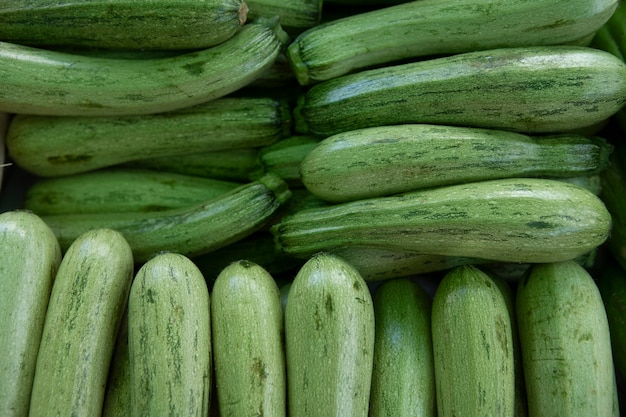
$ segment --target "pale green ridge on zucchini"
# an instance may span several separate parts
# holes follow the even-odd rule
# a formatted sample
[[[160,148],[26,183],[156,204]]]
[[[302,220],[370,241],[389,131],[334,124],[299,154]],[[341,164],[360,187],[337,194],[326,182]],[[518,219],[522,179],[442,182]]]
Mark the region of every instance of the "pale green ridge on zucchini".
[[[281,179],[271,174],[268,174],[258,180],[244,184],[221,196],[193,206],[155,212],[135,213],[91,213],[42,216],[43,220],[49,225],[56,235],[63,250],[67,248],[76,237],[90,229],[105,227],[119,231],[126,239],[132,248],[136,263],[142,263],[161,251],[177,252],[190,257],[210,252],[237,241],[260,229],[283,203],[289,199],[290,191]]]
[[[375,126],[415,123],[453,125],[509,130],[524,133],[558,133],[595,125],[616,113],[626,103],[626,63],[606,51],[580,46],[530,46],[477,51],[367,70],[335,78],[313,86],[299,97],[299,102],[295,109],[295,129],[299,133],[327,136],[346,131]]]
[[[336,134],[324,139],[303,158],[300,167],[301,180],[305,187],[319,198],[333,202],[340,202],[387,195],[432,187],[492,179],[516,177],[545,177],[560,178],[596,174],[606,167],[613,147],[603,138],[568,134],[541,136],[532,136],[500,130],[421,124],[407,124],[365,128]]]
[[[399,250],[423,254],[478,258],[496,261],[521,262],[549,262],[572,259],[597,247],[607,239],[611,228],[611,217],[604,204],[596,195],[576,185],[557,180],[512,178],[454,185],[410,192],[387,197],[371,198],[300,211],[285,217],[271,228],[278,249],[294,256],[306,256],[322,250],[333,250],[338,248],[368,246],[388,250]]]
[[[288,413],[290,417],[314,417],[343,416],[364,417],[368,415],[373,359],[375,329],[373,303],[368,286],[356,270],[340,258],[322,252],[311,257],[297,273],[290,288],[285,307],[285,336],[288,394]]]
[[[135,60],[124,60],[83,56],[41,49],[0,41],[0,77],[3,81],[3,87],[0,91],[0,111],[19,114],[99,116],[151,114],[176,110],[210,101],[236,91],[252,81],[270,67],[289,39],[276,20],[258,20],[254,23],[246,24],[231,38],[215,46],[173,57]]]
[[[289,45],[288,55],[300,84],[306,85],[330,79],[361,69],[411,58],[460,53],[478,50],[527,46],[556,45],[570,43],[595,32],[610,18],[618,4],[617,0],[522,1],[496,0],[419,0],[352,15],[319,25],[302,33]]]
[[[180,155],[222,150],[232,150],[267,146],[287,136],[290,132],[291,110],[286,101],[265,97],[225,97],[176,111],[149,115],[95,117],[16,115],[11,121],[7,137],[7,145],[10,157],[24,169],[39,176],[49,177],[80,173],[142,159],[164,157],[171,158]]]
[[[30,403],[30,416],[99,416],[102,412],[106,382],[114,349],[116,333],[126,307],[133,274],[133,259],[131,249],[121,234],[109,229],[95,229],[80,235],[72,244],[63,257],[52,288],[38,355]]]
[[[108,375],[103,403],[102,417],[121,417],[129,415],[131,408],[130,385],[130,364],[128,342],[128,315],[126,310],[122,317],[120,325],[116,336],[114,349]]]
[[[0,352],[0,415],[7,417],[27,416],[36,362],[44,325],[45,317],[51,290],[61,259],[61,251],[58,242],[51,229],[37,216],[27,211],[17,210],[0,213],[0,324]]]
[[[584,268],[572,261],[532,265],[527,275],[517,287],[516,308],[528,402],[529,416],[556,417],[619,416],[616,382],[611,348],[609,324],[601,296],[595,281]]]
[[[435,293],[432,305],[432,335],[436,389],[437,412],[439,417],[514,416],[515,390],[514,359],[511,320],[504,297],[496,283],[486,273],[473,266],[467,265],[453,269],[444,276]]]
[[[283,340],[284,330],[283,315],[279,288],[271,275],[261,265],[243,259],[231,263],[221,271],[214,283],[211,295],[211,318],[214,368],[220,414],[224,416],[238,416],[253,415],[279,417],[286,416],[286,367]]]
[[[134,278],[128,302],[128,331],[131,401],[131,409],[128,415],[132,417],[173,415],[195,417],[204,417],[208,415],[211,400],[210,396],[212,380],[212,357],[209,291],[203,276],[194,264],[185,256],[175,253],[160,253],[144,264]]]

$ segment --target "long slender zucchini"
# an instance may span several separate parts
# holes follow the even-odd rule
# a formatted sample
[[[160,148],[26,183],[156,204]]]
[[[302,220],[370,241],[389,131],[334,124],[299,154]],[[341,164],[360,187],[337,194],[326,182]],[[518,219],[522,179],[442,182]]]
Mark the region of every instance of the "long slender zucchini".
[[[208,415],[212,377],[212,356],[209,290],[201,273],[189,259],[182,255],[174,253],[161,253],[148,261],[138,271],[133,282],[128,302],[128,347],[129,351],[131,410],[127,415],[133,417],[170,415],[175,416],[204,417]]]
[[[78,237],[64,255],[52,288],[38,355],[30,402],[30,416],[99,416],[102,412],[107,377],[114,349],[116,333],[126,307],[133,274],[133,259],[131,249],[120,233],[108,229],[96,229],[87,232]]]
[[[425,123],[501,129],[530,133],[562,132],[591,126],[607,119],[618,111],[626,101],[626,63],[608,52],[588,47],[564,46],[531,46],[515,48],[503,48],[466,53],[368,70],[335,78],[314,86],[300,96],[295,112],[295,127],[298,132],[326,136],[346,131],[375,126],[414,123]]]
[[[8,211],[0,214],[0,324],[0,348],[3,353],[0,358],[0,415],[8,417],[26,416],[28,412],[31,392],[35,369],[50,293],[61,258],[61,251],[57,240],[50,228],[37,216],[27,211]]]
[[[608,165],[608,159],[613,147],[605,140],[599,137],[590,138],[579,135],[530,136],[519,133],[488,129],[416,124],[373,127],[340,133],[324,139],[303,158],[300,168],[301,180],[308,190],[318,197],[333,202],[339,202],[388,195],[420,189],[483,180],[517,177],[559,177],[564,178],[598,173]]]
[[[626,270],[622,267],[613,259],[609,257],[609,262],[602,267],[595,277],[604,305],[609,326],[614,363],[621,375],[626,376]]]
[[[4,42],[0,42],[0,77],[3,81],[3,87],[0,92],[0,111],[19,114],[97,116],[147,114],[171,111],[203,103],[229,94],[248,84],[270,67],[289,39],[276,20],[257,19],[255,23],[246,24],[231,38],[215,46],[171,57],[138,60],[90,57],[47,50]]]
[[[580,416],[619,416],[616,383],[607,316],[599,290],[593,279],[585,269],[573,261],[532,265],[527,275],[517,287],[516,308],[528,402],[529,416],[557,416],[561,417]]]
[[[270,173],[260,179],[240,186],[230,192],[197,205],[156,212],[136,213],[92,213],[42,216],[43,220],[49,225],[56,235],[63,250],[67,248],[76,237],[88,230],[101,227],[105,227],[120,231],[132,248],[135,260],[138,264],[144,262],[157,253],[163,251],[177,252],[187,256],[195,256],[221,248],[244,237],[261,228],[282,204],[290,198],[290,192],[282,180]]]
[[[369,289],[357,271],[344,261],[336,256],[320,253],[311,257],[297,273],[290,288],[285,307],[285,336],[288,394],[288,413],[290,417],[320,417],[341,416],[366,417],[368,413],[373,361],[375,323],[373,303]]]
[[[283,340],[284,328],[280,291],[272,276],[262,267],[245,259],[230,264],[223,269],[215,281],[211,295],[211,316],[214,368],[220,414],[224,416],[236,416],[255,415],[279,417],[286,416],[286,369]]]
[[[466,52],[486,49],[546,45],[556,45],[574,42],[595,32],[610,18],[619,1],[614,0],[528,1],[488,0],[420,0],[353,15],[317,26],[298,36],[289,46],[288,57],[301,84],[307,84],[330,79],[356,70],[409,58]]]

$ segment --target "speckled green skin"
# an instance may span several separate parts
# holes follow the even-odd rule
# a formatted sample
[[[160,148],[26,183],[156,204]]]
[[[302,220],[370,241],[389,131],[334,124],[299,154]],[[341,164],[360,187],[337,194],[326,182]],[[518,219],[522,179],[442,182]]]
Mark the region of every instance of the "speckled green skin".
[[[332,79],[314,86],[301,96],[295,110],[297,132],[327,136],[341,132],[368,127],[410,123],[425,123],[502,129],[527,133],[563,132],[595,125],[616,113],[626,103],[626,63],[608,52],[586,47],[564,46],[533,46],[529,47],[495,49],[467,53],[369,70]]]

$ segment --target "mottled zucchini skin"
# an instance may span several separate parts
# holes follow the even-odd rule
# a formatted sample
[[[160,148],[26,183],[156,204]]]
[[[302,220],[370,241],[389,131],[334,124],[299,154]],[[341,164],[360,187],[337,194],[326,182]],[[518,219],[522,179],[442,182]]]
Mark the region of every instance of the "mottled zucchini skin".
[[[617,263],[614,259],[610,259],[610,261],[605,265],[594,275],[604,303],[610,330],[611,342],[614,362],[617,370],[621,375],[626,376],[626,270]]]

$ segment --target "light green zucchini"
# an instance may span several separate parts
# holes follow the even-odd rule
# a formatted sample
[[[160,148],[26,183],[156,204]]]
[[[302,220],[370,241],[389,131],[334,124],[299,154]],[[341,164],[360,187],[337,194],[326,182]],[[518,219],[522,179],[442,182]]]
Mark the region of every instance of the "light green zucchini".
[[[39,217],[28,211],[14,210],[0,213],[0,324],[0,349],[3,353],[0,358],[0,415],[8,417],[27,416],[29,407],[30,396],[49,297],[58,267],[61,261],[61,251],[57,240],[52,231]]]
[[[3,81],[3,87],[0,93],[0,111],[19,114],[101,116],[150,114],[176,110],[210,101],[236,91],[251,82],[270,67],[289,39],[276,20],[258,19],[255,23],[246,24],[231,38],[215,46],[173,57],[133,60],[125,60],[84,56],[36,48],[0,41],[0,77]]]
[[[129,415],[132,406],[130,394],[130,364],[128,342],[128,314],[126,310],[122,318],[117,334],[105,390],[105,394],[103,402],[102,417],[121,417]]]
[[[323,417],[338,416],[366,417],[368,413],[373,361],[375,323],[372,298],[366,283],[354,268],[336,256],[320,253],[311,257],[296,274],[289,291],[284,312],[288,394],[288,413],[290,417]]]
[[[295,110],[295,127],[297,132],[327,136],[346,131],[375,126],[415,123],[453,125],[499,129],[530,133],[562,132],[595,125],[616,113],[626,103],[626,63],[608,52],[588,47],[564,46],[530,46],[476,51],[373,69],[335,78],[314,86],[301,95]]]
[[[281,177],[292,187],[302,187],[300,172],[302,162],[306,156],[320,141],[320,137],[305,135],[294,135],[281,140],[260,149],[259,154],[259,165],[258,172],[261,173],[271,172]]]
[[[371,127],[340,133],[324,139],[303,158],[300,168],[301,181],[307,189],[319,198],[333,202],[340,202],[387,195],[439,186],[493,179],[517,177],[543,177],[564,178],[598,173],[608,165],[608,159],[613,147],[603,138],[577,135],[530,136],[519,133],[490,129],[418,124]]]
[[[196,256],[216,250],[245,237],[264,226],[281,204],[289,199],[290,192],[282,180],[270,173],[258,180],[243,184],[230,192],[196,205],[156,212],[100,213],[73,214],[42,216],[43,220],[49,225],[56,235],[63,250],[67,248],[75,238],[87,230],[103,227],[114,229],[122,233],[132,248],[135,260],[138,264],[144,262],[157,253],[163,251],[177,252],[187,256]]]
[[[281,25],[289,35],[297,35],[305,30],[315,26],[320,22],[322,14],[322,0],[245,0],[248,7],[247,18],[252,21],[259,17],[270,18],[274,16],[279,16]]]
[[[214,368],[220,414],[224,416],[237,416],[254,415],[278,417],[286,416],[286,367],[283,340],[284,328],[280,292],[278,287],[272,276],[262,266],[246,260],[239,260],[228,265],[220,273],[214,283],[211,295],[211,318]]]
[[[30,402],[29,416],[101,416],[108,373],[114,350],[116,333],[126,307],[133,274],[133,259],[131,249],[121,234],[109,229],[94,229],[83,234],[74,241],[63,257],[52,288],[38,355]]]
[[[573,261],[533,265],[526,276],[517,287],[516,308],[528,402],[529,417],[619,416],[616,384],[607,316],[599,290],[593,279],[585,269]]]
[[[497,285],[486,273],[471,265],[467,265],[453,269],[445,275],[436,290],[432,305],[432,336],[436,387],[437,411],[439,417],[514,416],[515,386],[513,344],[511,320],[504,296]]]
[[[48,177],[79,173],[120,164],[139,159],[162,157],[170,158],[180,155],[211,151],[250,148],[269,145],[287,136],[290,132],[291,110],[285,101],[266,97],[252,98],[242,97],[236,98],[225,97],[177,111],[151,115],[92,117],[17,115],[12,119],[7,136],[8,151],[13,160],[24,169],[39,176]]]
[[[39,215],[51,215],[81,213],[151,212],[191,206],[216,198],[243,184],[234,182],[151,170],[116,168],[104,168],[106,169],[53,178],[37,178],[27,190],[23,207]]]
[[[436,417],[435,383],[433,351],[431,331],[431,297],[419,283],[406,278],[385,281],[375,289],[373,296],[375,319],[375,344],[369,412],[369,417],[395,417],[399,416],[412,417]]]
[[[581,187],[558,180],[512,178],[446,186],[385,197],[371,198],[300,211],[285,217],[272,227],[278,249],[295,256],[306,256],[322,250],[367,246],[387,250],[399,250],[423,254],[478,258],[488,260],[510,262],[549,262],[572,259],[594,249],[606,240],[611,228],[611,217],[604,204],[597,196]]]
[[[210,310],[210,296],[204,277],[193,263],[183,255],[172,253],[160,253],[145,263],[138,271],[133,282],[128,303],[128,340],[130,371],[131,417],[172,415],[206,417],[209,411],[212,376],[212,356]]]
[[[618,4],[618,0],[571,0],[566,2],[489,0],[420,0],[382,8],[368,12],[359,13],[319,25],[299,35],[289,46],[287,53],[300,84],[308,84],[326,80],[366,68],[412,58],[459,53],[486,49],[565,44],[593,35],[611,16]]]

